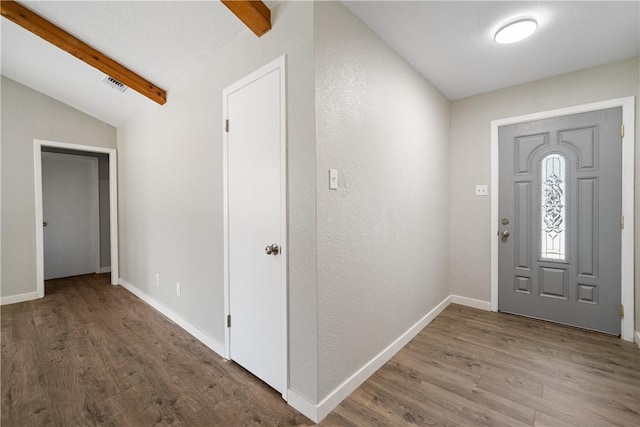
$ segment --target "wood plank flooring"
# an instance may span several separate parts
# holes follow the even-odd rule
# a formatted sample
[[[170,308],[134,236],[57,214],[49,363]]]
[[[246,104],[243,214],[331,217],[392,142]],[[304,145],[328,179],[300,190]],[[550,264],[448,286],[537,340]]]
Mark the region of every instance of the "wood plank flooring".
[[[45,299],[1,307],[1,426],[153,426],[160,425],[191,426],[306,426],[314,424],[289,406],[275,392],[234,363],[226,361],[124,289],[108,285],[108,275],[92,275],[47,282]],[[320,426],[445,425],[640,426],[640,349],[617,338],[556,325],[545,322],[451,305],[407,346],[332,412]]]
[[[234,363],[227,362],[172,322],[121,287],[108,284],[108,275],[91,275],[46,282],[46,298],[39,300],[1,307],[1,361],[2,427],[19,426],[159,426],[310,425],[314,424],[285,403],[280,395]]]
[[[624,342],[615,337],[507,314],[486,312],[452,304],[406,346],[331,413],[322,424],[337,426],[381,425],[542,426],[640,426],[640,350],[635,344]]]

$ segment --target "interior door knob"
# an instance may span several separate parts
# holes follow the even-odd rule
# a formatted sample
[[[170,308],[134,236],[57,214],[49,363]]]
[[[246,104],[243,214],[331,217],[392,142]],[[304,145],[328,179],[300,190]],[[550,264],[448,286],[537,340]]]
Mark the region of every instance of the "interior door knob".
[[[279,253],[280,249],[277,244],[274,243],[274,244],[266,246],[265,249],[265,253],[268,255],[276,255]]]

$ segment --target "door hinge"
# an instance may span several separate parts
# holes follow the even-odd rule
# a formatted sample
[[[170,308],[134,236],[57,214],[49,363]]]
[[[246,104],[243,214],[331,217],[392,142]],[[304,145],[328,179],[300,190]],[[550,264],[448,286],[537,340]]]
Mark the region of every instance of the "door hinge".
[[[623,230],[624,226],[624,216],[622,213],[620,216],[620,226]]]
[[[231,315],[227,315],[227,327],[231,327]]]
[[[624,317],[624,307],[621,303],[620,308],[620,317]]]
[[[227,118],[225,121],[225,132],[227,132],[228,134],[229,130],[229,121]]]
[[[620,134],[622,138],[624,138],[625,130],[624,124],[621,124],[620,130]]]

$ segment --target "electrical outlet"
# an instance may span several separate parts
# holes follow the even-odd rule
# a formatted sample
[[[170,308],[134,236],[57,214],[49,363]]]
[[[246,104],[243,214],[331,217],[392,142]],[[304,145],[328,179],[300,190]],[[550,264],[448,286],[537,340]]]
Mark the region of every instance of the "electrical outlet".
[[[160,286],[160,277],[158,273],[156,273],[155,276],[155,284],[156,286]]]
[[[475,190],[475,195],[478,196],[487,196],[488,194],[488,185],[476,185]]]
[[[180,283],[176,283],[176,290],[177,296],[181,296],[181,285]]]

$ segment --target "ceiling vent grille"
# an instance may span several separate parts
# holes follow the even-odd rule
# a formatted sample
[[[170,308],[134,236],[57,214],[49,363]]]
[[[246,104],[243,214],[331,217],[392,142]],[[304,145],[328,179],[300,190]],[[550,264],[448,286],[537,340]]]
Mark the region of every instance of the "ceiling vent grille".
[[[126,85],[119,81],[109,76],[104,75],[106,76],[102,79],[103,82],[114,89],[118,90],[120,92],[125,92],[128,87]]]

